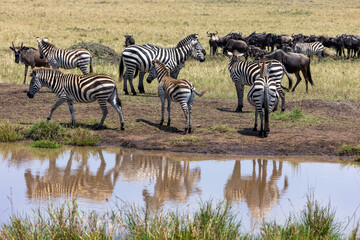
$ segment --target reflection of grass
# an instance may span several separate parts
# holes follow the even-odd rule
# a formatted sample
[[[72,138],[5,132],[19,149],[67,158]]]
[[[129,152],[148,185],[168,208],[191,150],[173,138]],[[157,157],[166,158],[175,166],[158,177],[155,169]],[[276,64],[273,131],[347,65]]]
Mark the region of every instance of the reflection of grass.
[[[183,136],[185,137],[181,137],[173,139],[173,142],[198,142],[202,141],[202,138],[193,136],[185,136],[187,137]]]
[[[273,113],[270,115],[272,119],[286,121],[295,121],[311,123],[315,123],[319,120],[316,117],[309,115],[303,113],[301,109],[302,108],[296,107],[294,109],[288,112],[283,112],[277,111]]]

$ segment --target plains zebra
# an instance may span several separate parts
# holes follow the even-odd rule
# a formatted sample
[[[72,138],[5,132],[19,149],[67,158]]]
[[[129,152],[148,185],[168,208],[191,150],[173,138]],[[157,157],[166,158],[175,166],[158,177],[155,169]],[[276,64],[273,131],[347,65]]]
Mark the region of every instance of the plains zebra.
[[[90,73],[94,72],[93,71],[92,64],[92,57],[89,51],[82,49],[71,49],[73,50],[60,49],[56,47],[52,44],[48,42],[48,37],[41,40],[37,37],[36,38],[38,43],[38,47],[40,54],[40,58],[44,58],[45,56],[50,66],[54,69],[62,68],[67,69],[72,69],[77,67],[81,70],[84,75],[89,74],[87,69],[90,62]]]
[[[318,56],[318,62],[323,59],[323,55],[324,47],[322,43],[320,42],[303,43],[297,42],[293,47],[293,52],[301,53],[309,56],[316,55]]]
[[[124,130],[124,123],[121,108],[121,102],[117,90],[115,82],[110,76],[103,74],[76,75],[72,74],[64,74],[58,70],[48,69],[35,69],[31,74],[32,77],[27,95],[29,98],[33,98],[36,93],[44,86],[50,88],[58,97],[58,99],[51,109],[49,116],[47,118],[48,122],[51,118],[53,113],[62,103],[67,102],[71,113],[72,120],[71,124],[75,124],[75,119],[73,105],[73,101],[84,103],[89,103],[97,100],[99,104],[103,114],[101,121],[95,128],[101,128],[105,120],[108,110],[106,104],[107,101],[115,108],[119,115],[121,126],[121,130]]]
[[[119,80],[124,79],[124,90],[125,94],[128,94],[127,87],[127,80],[129,80],[131,91],[135,96],[136,94],[132,81],[135,71],[135,77],[137,71],[140,70],[139,79],[139,88],[140,93],[144,93],[143,78],[146,72],[149,72],[151,65],[151,61],[156,58],[161,60],[167,64],[173,58],[178,66],[182,66],[189,56],[191,55],[200,61],[204,61],[205,57],[203,48],[198,40],[198,34],[193,34],[188,36],[179,42],[176,48],[161,48],[150,44],[140,45],[133,45],[128,47],[123,51],[119,66]],[[179,72],[179,68],[173,68],[177,72],[171,73],[172,77],[176,78]],[[125,76],[123,75],[124,69],[124,63],[126,67]],[[190,51],[194,49],[194,47],[196,52],[194,53]],[[149,83],[154,79],[147,79]],[[177,49],[176,55],[174,55],[174,51]],[[198,49],[202,50],[199,53]]]
[[[230,76],[235,85],[237,93],[238,100],[238,104],[236,112],[241,112],[243,107],[244,85],[249,85],[250,87],[259,76],[260,78],[260,68],[257,62],[253,62],[238,60],[241,55],[236,49],[233,53],[228,52],[230,59],[228,66],[228,69],[230,73]],[[269,70],[269,76],[276,81],[277,90],[282,100],[281,108],[283,112],[285,109],[285,94],[282,88],[281,83],[284,73],[287,75],[289,82],[289,90],[292,86],[292,80],[282,63],[276,60],[272,60],[271,66]],[[266,64],[267,64],[271,61],[267,59]]]
[[[268,132],[270,131],[269,122],[269,114],[272,110],[274,105],[278,102],[279,96],[277,90],[276,81],[269,76],[269,71],[271,67],[271,62],[267,67],[265,61],[264,59],[261,65],[260,77],[255,80],[248,93],[247,98],[250,104],[256,107],[255,112],[255,122],[254,126],[253,131],[257,131],[257,123],[258,113],[260,116],[261,126],[259,136],[267,137]],[[265,121],[265,129],[264,126],[264,119]]]
[[[161,104],[162,116],[160,124],[161,126],[164,121],[165,97],[168,101],[168,121],[167,126],[170,126],[171,119],[170,115],[171,107],[171,101],[180,102],[180,104],[185,116],[185,133],[191,133],[191,108],[195,94],[201,97],[206,91],[197,92],[194,87],[192,83],[188,80],[184,79],[173,79],[170,75],[170,71],[166,68],[165,64],[157,59],[156,59],[151,62],[155,67],[159,83],[158,90],[159,96],[161,100]]]

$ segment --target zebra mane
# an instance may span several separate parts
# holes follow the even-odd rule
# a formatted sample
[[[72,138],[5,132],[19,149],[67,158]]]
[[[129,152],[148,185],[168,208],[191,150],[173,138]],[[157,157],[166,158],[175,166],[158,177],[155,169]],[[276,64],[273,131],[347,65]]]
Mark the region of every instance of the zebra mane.
[[[194,34],[192,34],[188,36],[180,41],[179,42],[176,47],[179,47],[187,44],[193,40],[198,40],[198,34],[196,33]]]
[[[165,73],[164,76],[170,76],[170,72],[169,70],[164,63],[157,59],[155,59],[154,62],[155,63],[159,64],[160,66],[161,71]]]
[[[50,43],[43,40],[41,41],[42,45],[46,45],[51,47],[55,47],[56,49],[56,46],[55,45]]]

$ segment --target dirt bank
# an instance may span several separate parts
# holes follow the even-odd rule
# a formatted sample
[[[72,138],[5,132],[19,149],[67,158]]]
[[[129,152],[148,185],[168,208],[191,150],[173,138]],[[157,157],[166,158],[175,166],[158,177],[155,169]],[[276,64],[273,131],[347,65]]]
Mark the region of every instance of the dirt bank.
[[[360,103],[351,101],[330,101],[315,99],[298,102],[287,102],[287,112],[296,106],[300,106],[303,113],[313,115],[317,120],[291,122],[271,119],[271,134],[266,138],[260,138],[252,131],[254,115],[252,107],[245,101],[244,113],[235,113],[236,99],[225,99],[195,98],[192,114],[193,133],[185,136],[181,134],[184,129],[184,118],[179,104],[172,103],[172,126],[168,127],[159,125],[161,115],[159,98],[155,95],[135,96],[124,96],[121,92],[121,97],[126,124],[126,131],[120,131],[118,117],[114,109],[109,105],[109,113],[105,124],[106,128],[97,132],[101,135],[100,146],[110,146],[134,148],[148,150],[162,150],[180,152],[256,155],[325,155],[332,156],[336,155],[337,149],[344,144],[359,145],[360,141],[359,127],[360,123]],[[0,84],[0,119],[7,119],[16,123],[29,124],[46,119],[52,105],[56,100],[56,95],[43,88],[33,99],[28,99],[25,92],[29,85]],[[97,103],[87,104],[74,103],[75,115],[78,124],[90,128],[101,119],[101,112]],[[67,104],[65,104],[56,110],[52,119],[67,124],[71,119]]]

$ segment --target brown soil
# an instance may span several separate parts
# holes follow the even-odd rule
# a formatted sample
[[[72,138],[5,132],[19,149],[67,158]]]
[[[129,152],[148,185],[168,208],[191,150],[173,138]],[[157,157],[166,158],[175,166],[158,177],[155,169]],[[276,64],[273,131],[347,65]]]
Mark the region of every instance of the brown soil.
[[[359,102],[349,101],[329,101],[317,99],[305,100],[298,102],[287,102],[287,112],[299,105],[304,113],[316,117],[317,121],[308,122],[298,121],[293,122],[271,119],[270,124],[271,132],[267,138],[259,138],[256,132],[252,131],[254,116],[254,109],[245,101],[244,113],[234,113],[237,103],[236,99],[216,99],[195,97],[192,113],[193,134],[183,135],[184,125],[184,118],[178,103],[172,103],[172,119],[170,127],[158,125],[161,117],[160,100],[156,95],[125,96],[121,94],[121,98],[123,105],[123,112],[125,119],[125,131],[120,130],[118,117],[116,112],[109,104],[109,113],[105,122],[105,129],[97,131],[101,136],[99,146],[110,146],[134,148],[148,150],[162,150],[180,152],[249,155],[318,155],[335,156],[337,151],[343,144],[360,145],[360,106]],[[7,119],[14,123],[31,124],[46,119],[51,107],[56,102],[56,94],[50,93],[47,89],[43,89],[32,99],[27,98],[26,93],[29,85],[0,84],[0,119]],[[77,125],[91,128],[101,119],[101,111],[97,103],[86,104],[74,103]],[[65,124],[70,122],[70,114],[66,103],[55,111],[52,120]],[[167,120],[165,116],[165,125]]]

